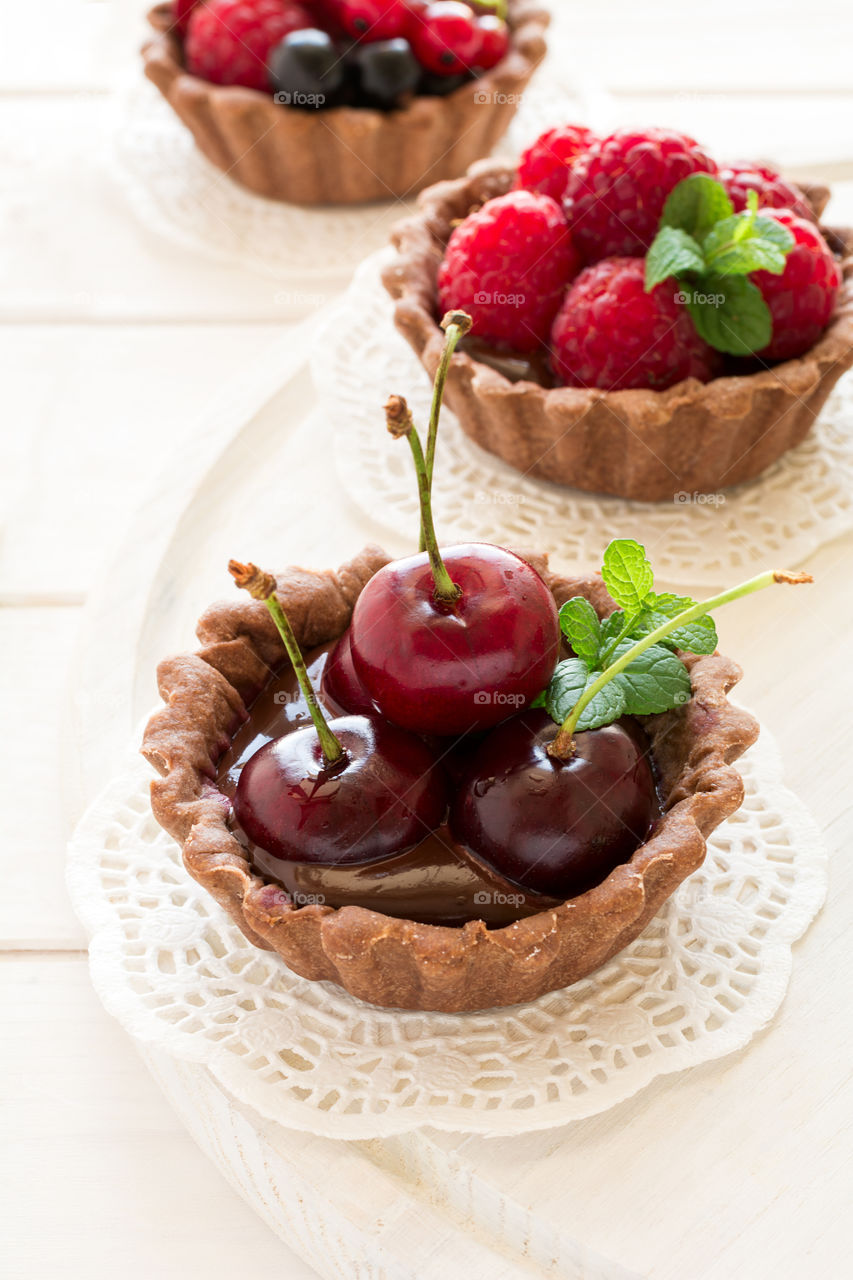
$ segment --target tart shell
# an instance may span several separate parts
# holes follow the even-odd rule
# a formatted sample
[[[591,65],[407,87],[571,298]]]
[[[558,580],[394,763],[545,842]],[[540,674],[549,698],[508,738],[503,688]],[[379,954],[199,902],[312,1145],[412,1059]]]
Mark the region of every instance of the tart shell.
[[[587,491],[646,501],[684,501],[686,496],[715,492],[755,478],[807,436],[831,389],[853,362],[853,231],[821,228],[842,259],[843,283],[835,315],[821,339],[803,356],[750,374],[718,377],[705,384],[690,378],[665,391],[546,388],[531,381],[513,382],[496,370],[461,352],[453,356],[445,397],[468,437],[524,474]],[[437,271],[454,224],[487,200],[512,189],[517,170],[506,162],[486,161],[472,167],[466,178],[433,186],[420,195],[418,212],[398,224],[392,237],[398,256],[383,272],[384,285],[395,300],[394,321],[433,378],[438,365],[444,338],[436,312]],[[807,199],[819,217],[830,193],[825,187],[803,187]]]
[[[658,769],[664,813],[651,838],[599,886],[560,906],[493,931],[477,920],[458,929],[420,924],[357,907],[293,906],[283,890],[255,875],[227,823],[230,805],[215,784],[217,762],[269,674],[286,661],[283,645],[263,604],[240,598],[208,608],[198,625],[199,651],[165,660],[158,669],[159,690],[165,704],[148,723],[141,752],[161,776],[151,783],[151,804],[158,822],[182,845],[185,868],[216,899],[251,942],[278,953],[292,970],[306,979],[333,981],[354,996],[379,1006],[442,1012],[473,1011],[525,1002],[586,977],[637,937],[680,883],[704,861],[706,837],[743,802],[743,783],[732,764],[758,736],[755,718],[729,704],[725,695],[740,677],[740,669],[726,657],[683,655],[691,673],[692,697],[678,710],[643,718]],[[304,650],[334,640],[348,627],[355,600],[365,584],[389,559],[379,547],[369,546],[336,573],[288,569],[277,578],[279,597]],[[549,573],[545,558],[521,553],[545,578],[559,605],[575,594],[585,595],[602,617],[614,608],[599,576],[569,580]]]
[[[193,135],[200,150],[214,165],[253,192],[272,199],[303,205],[347,205],[412,196],[428,184],[462,175],[475,159],[489,154],[508,127],[531,76],[544,55],[549,14],[534,0],[510,0],[511,51],[497,67],[445,97],[416,97],[408,107],[389,112],[347,105],[322,111],[285,107],[273,95],[237,86],[218,86],[184,71],[181,41],[174,30],[171,4],[158,4],[147,15],[155,34],[143,47],[144,71]]]

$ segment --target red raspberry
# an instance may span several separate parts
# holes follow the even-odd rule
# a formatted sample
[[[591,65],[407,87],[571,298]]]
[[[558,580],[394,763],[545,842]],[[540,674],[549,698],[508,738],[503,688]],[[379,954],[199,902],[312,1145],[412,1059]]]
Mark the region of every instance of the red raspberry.
[[[770,310],[773,323],[772,341],[757,355],[766,360],[776,361],[790,359],[807,351],[818,339],[831,318],[841,285],[842,275],[838,262],[815,224],[788,210],[761,209],[761,215],[773,219],[789,229],[796,243],[787,256],[784,273],[777,275],[764,271],[754,272],[750,278],[759,288]]]
[[[173,0],[173,4],[172,8],[174,21],[174,26],[180,35],[186,35],[190,14],[199,0]]]
[[[422,13],[415,13],[409,27],[409,40],[416,58],[426,70],[439,75],[454,75],[472,70],[481,46],[481,36],[474,13],[467,5],[456,0],[438,0],[425,8]]]
[[[287,35],[296,30],[314,26],[314,20],[306,9],[291,0],[207,0],[193,9],[185,42],[185,65],[189,72],[216,84],[245,86],[264,91],[270,89],[267,62],[271,50]]]
[[[475,335],[494,345],[507,347],[520,352],[531,352],[545,344],[567,284],[577,273],[580,263],[560,206],[548,197],[524,191],[514,191],[485,203],[452,233],[438,276],[439,311],[462,308],[473,317]]]
[[[678,299],[678,283],[669,279],[646,294],[644,287],[645,259],[614,256],[585,268],[570,288],[551,330],[552,367],[566,385],[612,390],[643,388],[663,390],[690,376],[706,382],[713,376],[719,357],[697,334],[687,310]]]
[[[772,169],[752,162],[737,162],[720,169],[719,180],[727,191],[737,212],[747,208],[747,194],[750,189],[756,190],[761,208],[789,208],[800,217],[816,222],[815,215],[806,202],[800,189],[788,182]]]
[[[337,11],[338,19],[348,34],[363,43],[370,43],[405,36],[411,13],[405,0],[338,0]]]
[[[478,21],[477,26],[480,37],[480,46],[475,59],[476,66],[483,70],[490,70],[500,63],[510,50],[510,34],[506,22],[494,15],[484,15]]]
[[[566,125],[550,129],[544,133],[522,154],[519,164],[518,186],[547,195],[559,202],[564,196],[570,170],[576,160],[600,140],[590,129],[580,125]]]
[[[666,199],[676,185],[692,173],[703,172],[716,175],[717,167],[694,140],[682,134],[663,129],[649,129],[644,131],[626,130],[618,131],[580,157],[570,172],[566,189],[566,212],[576,244],[587,261],[595,261],[608,256],[641,254],[647,249],[656,235]]]

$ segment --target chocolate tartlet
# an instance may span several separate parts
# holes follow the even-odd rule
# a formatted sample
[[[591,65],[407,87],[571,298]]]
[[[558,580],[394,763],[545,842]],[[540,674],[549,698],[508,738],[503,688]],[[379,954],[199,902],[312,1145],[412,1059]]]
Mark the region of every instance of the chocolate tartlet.
[[[490,153],[507,129],[529,80],[547,50],[544,37],[551,15],[535,0],[509,0],[510,53],[493,69],[444,97],[417,96],[408,106],[391,112],[345,105],[319,111],[285,108],[273,96],[245,87],[216,85],[184,71],[181,39],[175,34],[170,3],[157,4],[147,15],[155,34],[143,47],[144,71],[192,134],[201,152],[218,168],[256,194],[300,205],[348,205],[410,197],[428,184],[462,175],[473,161]]]
[[[468,437],[521,472],[582,490],[646,501],[671,501],[677,494],[710,493],[753,479],[806,438],[836,381],[853,365],[853,230],[820,229],[842,261],[843,285],[836,313],[822,337],[804,356],[749,374],[716,377],[705,384],[691,378],[664,391],[630,390],[612,392],[552,386],[535,361],[512,361],[472,348],[454,354],[445,395]],[[506,193],[515,185],[516,168],[507,162],[485,161],[472,167],[466,178],[433,186],[419,196],[419,212],[398,224],[392,236],[398,257],[383,272],[384,285],[395,300],[394,321],[432,377],[438,365],[444,340],[437,319],[436,278],[443,254],[455,224],[488,200]],[[819,217],[830,193],[824,187],[803,187],[804,194]]]
[[[159,823],[181,843],[186,869],[222,906],[252,943],[276,951],[295,972],[308,979],[332,981],[363,1000],[382,1006],[449,1012],[484,1009],[527,1001],[586,977],[638,935],[675,889],[703,861],[706,837],[743,801],[743,782],[731,765],[756,738],[759,727],[750,715],[729,705],[725,695],[741,676],[738,667],[723,656],[685,656],[693,694],[679,710],[641,718],[657,769],[662,812],[650,838],[598,886],[563,904],[514,890],[522,902],[504,904],[515,918],[507,925],[499,913],[453,927],[454,911],[463,919],[485,878],[493,897],[499,898],[507,881],[465,864],[465,850],[457,850],[453,882],[438,880],[429,917],[455,903],[444,926],[357,905],[333,906],[336,892],[352,902],[353,884],[334,882],[335,868],[322,880],[275,878],[234,830],[230,802],[235,769],[262,740],[301,714],[288,683],[283,646],[264,604],[242,599],[209,608],[199,622],[200,651],[161,662],[157,677],[165,706],[149,720],[142,750],[161,777],[152,783],[152,806]],[[336,573],[290,569],[277,579],[277,595],[304,650],[319,650],[343,634],[363,586],[389,559],[379,548],[369,547]],[[603,618],[614,607],[599,576],[572,580],[549,574],[544,558],[524,556],[543,576],[558,603],[583,594]],[[425,863],[402,866],[398,896],[388,909],[401,912],[413,898]],[[382,891],[363,867],[365,902],[381,906]],[[314,654],[315,675],[324,655]]]

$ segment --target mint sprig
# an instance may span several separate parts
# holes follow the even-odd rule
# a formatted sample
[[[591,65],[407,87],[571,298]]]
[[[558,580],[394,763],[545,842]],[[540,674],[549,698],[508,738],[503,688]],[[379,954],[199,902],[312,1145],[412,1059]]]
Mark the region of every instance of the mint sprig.
[[[682,299],[700,336],[717,350],[740,356],[752,354],[766,346],[772,337],[772,317],[758,287],[746,277],[758,269],[781,275],[794,240],[790,231],[773,219],[759,216],[757,192],[749,191],[747,208],[737,214],[723,186],[708,174],[694,174],[683,180],[671,193],[664,208],[660,229],[646,256],[645,285],[647,293],[668,278],[675,278],[681,285]]]
[[[747,277],[706,275],[701,289],[693,288],[688,281],[683,290],[683,296],[695,328],[700,337],[715,349],[736,356],[748,356],[762,350],[772,339],[772,316],[759,288]]]
[[[681,181],[670,194],[665,204],[661,220],[661,228],[670,227],[681,229],[701,241],[719,221],[734,214],[734,207],[723,185],[708,174],[696,173]]]
[[[560,609],[560,626],[575,656],[558,663],[550,684],[534,705],[543,706],[561,727],[548,752],[558,758],[567,758],[573,752],[573,733],[606,726],[624,715],[654,715],[684,705],[692,695],[689,671],[676,650],[700,654],[712,654],[717,646],[717,632],[710,614],[717,607],[775,583],[799,584],[812,581],[809,574],[769,571],[702,602],[675,594],[654,592],[654,574],[643,547],[632,539],[611,541],[603,556],[602,577],[618,608],[602,621],[585,597],[572,597]]]

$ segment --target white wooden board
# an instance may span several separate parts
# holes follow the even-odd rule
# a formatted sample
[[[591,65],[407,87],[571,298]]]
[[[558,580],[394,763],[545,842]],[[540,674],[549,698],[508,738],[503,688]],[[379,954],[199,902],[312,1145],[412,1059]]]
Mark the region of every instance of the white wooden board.
[[[518,1140],[475,1140],[427,1133],[340,1148],[340,1158],[370,1185],[376,1164],[393,1174],[400,1198],[427,1185],[453,1215],[448,1239],[459,1250],[472,1232],[486,1232],[502,1253],[533,1248],[536,1275],[548,1275],[541,1242],[550,1241],[569,1277],[635,1272],[657,1280],[794,1277],[838,1273],[850,1241],[841,1205],[853,1189],[844,1159],[851,1115],[838,1101],[852,1072],[843,1048],[853,1029],[845,994],[850,971],[841,932],[853,874],[844,862],[834,868],[831,903],[796,952],[792,989],[774,1025],[744,1053],[658,1083],[608,1114],[561,1130]],[[142,714],[152,702],[152,669],[159,655],[192,642],[193,620],[207,601],[228,589],[223,567],[230,554],[247,555],[274,566],[288,562],[335,563],[374,532],[349,506],[325,464],[333,426],[312,419],[313,393],[297,358],[287,379],[271,392],[271,370],[260,368],[253,410],[245,388],[202,434],[203,451],[186,442],[179,485],[163,487],[132,533],[133,546],[153,549],[137,563],[139,631],[125,636],[116,670],[133,679],[132,713]],[[853,537],[825,547],[812,562],[820,584],[806,605],[782,594],[757,597],[720,615],[721,645],[748,666],[742,695],[780,736],[798,792],[816,809],[836,849],[844,846],[848,797],[827,779],[847,733],[836,711],[853,686],[846,664],[846,628],[853,623],[853,599],[836,597],[831,584],[853,555]],[[205,1107],[228,1119],[203,1068],[162,1073],[194,1132]],[[419,1276],[411,1248],[392,1233],[367,1236],[378,1275]],[[250,1176],[227,1128],[218,1134],[218,1162],[251,1201],[271,1219],[262,1185]],[[330,1213],[322,1180],[307,1159],[301,1164],[309,1224],[303,1251],[317,1264],[312,1239]],[[254,1118],[253,1128],[287,1166],[306,1140]],[[109,575],[97,596],[108,620],[116,576]],[[348,1244],[329,1252],[322,1275],[336,1275]],[[281,1196],[271,1220],[293,1224],[287,1195]],[[311,483],[316,483],[333,519],[323,523]],[[465,1269],[478,1276],[499,1274],[491,1261]],[[104,769],[103,750],[90,757],[92,779]],[[834,659],[841,685],[829,685],[822,677]],[[813,643],[824,655],[816,665],[801,661]],[[89,635],[104,631],[97,613],[91,617]],[[371,1209],[383,1225],[381,1195]],[[84,741],[93,739],[93,722],[84,723]]]

